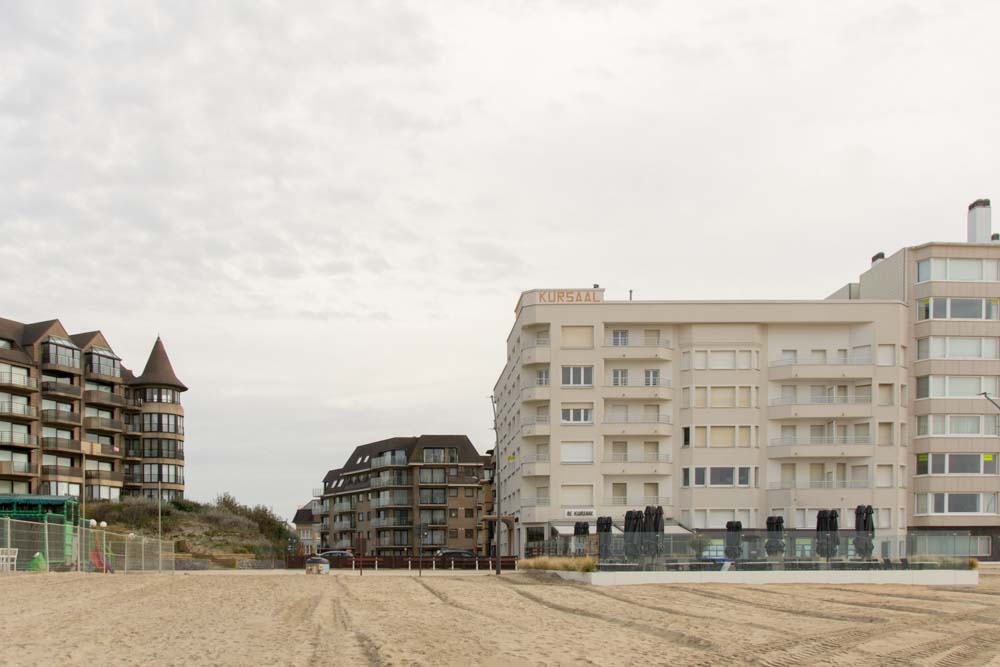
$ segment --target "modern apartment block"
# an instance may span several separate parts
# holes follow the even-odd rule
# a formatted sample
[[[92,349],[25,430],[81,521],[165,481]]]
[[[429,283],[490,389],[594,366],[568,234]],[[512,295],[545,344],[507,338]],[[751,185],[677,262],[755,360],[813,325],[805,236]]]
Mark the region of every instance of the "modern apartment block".
[[[476,550],[483,540],[484,487],[490,476],[484,469],[490,467],[490,459],[477,452],[467,437],[456,435],[423,435],[416,437],[398,437],[358,446],[341,468],[329,471],[323,481],[320,532],[321,548],[351,549],[358,555],[410,555],[430,552],[443,547]]]
[[[740,520],[746,528],[763,528],[768,515],[781,515],[789,528],[814,529],[818,510],[839,509],[844,527],[851,527],[856,505],[873,505],[882,554],[898,555],[907,529],[972,529],[1000,533],[995,494],[1000,490],[996,409],[978,393],[995,393],[999,372],[997,304],[1000,245],[990,241],[988,203],[978,202],[970,212],[970,242],[926,244],[880,259],[855,283],[820,301],[609,301],[601,288],[528,290],[520,296],[507,346],[507,363],[493,391],[498,405],[497,485],[503,512],[517,515],[515,549],[522,554],[526,544],[571,531],[574,522],[608,515],[620,522],[627,510],[662,504],[667,517],[689,528],[724,528],[727,521]]]
[[[161,340],[157,338],[143,372],[137,377],[124,366],[100,331],[70,335],[58,320],[27,324],[0,318],[0,493],[66,495],[98,500],[117,500],[123,496],[156,496],[161,488],[164,499],[184,496],[184,414],[179,395],[188,389],[176,376]]]

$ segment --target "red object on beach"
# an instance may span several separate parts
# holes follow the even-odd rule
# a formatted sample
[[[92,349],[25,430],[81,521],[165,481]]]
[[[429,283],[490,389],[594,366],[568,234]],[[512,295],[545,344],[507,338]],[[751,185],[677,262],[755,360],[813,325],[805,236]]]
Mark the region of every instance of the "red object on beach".
[[[112,568],[106,565],[102,554],[96,545],[95,545],[90,553],[90,560],[95,569],[99,571],[103,571],[108,573],[112,573]]]

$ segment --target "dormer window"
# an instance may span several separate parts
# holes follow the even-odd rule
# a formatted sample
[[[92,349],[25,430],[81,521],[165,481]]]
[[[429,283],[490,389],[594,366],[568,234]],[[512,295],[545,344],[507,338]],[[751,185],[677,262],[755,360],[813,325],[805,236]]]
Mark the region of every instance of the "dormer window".
[[[102,347],[92,347],[87,353],[88,362],[87,367],[88,372],[111,377],[121,377],[121,370],[120,361],[114,353],[107,349]]]
[[[0,349],[12,349],[13,344],[11,340],[0,338]]]
[[[80,351],[72,341],[62,338],[53,336],[49,336],[41,345],[42,349],[42,362],[48,364],[52,364],[70,368],[80,368]]]

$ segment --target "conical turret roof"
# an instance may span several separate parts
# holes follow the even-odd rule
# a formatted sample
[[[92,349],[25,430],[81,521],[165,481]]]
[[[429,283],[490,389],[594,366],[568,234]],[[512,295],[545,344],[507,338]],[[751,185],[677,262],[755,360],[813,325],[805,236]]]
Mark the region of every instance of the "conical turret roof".
[[[161,339],[157,337],[142,374],[134,380],[134,384],[143,385],[160,385],[174,387],[185,392],[187,388],[176,375]]]

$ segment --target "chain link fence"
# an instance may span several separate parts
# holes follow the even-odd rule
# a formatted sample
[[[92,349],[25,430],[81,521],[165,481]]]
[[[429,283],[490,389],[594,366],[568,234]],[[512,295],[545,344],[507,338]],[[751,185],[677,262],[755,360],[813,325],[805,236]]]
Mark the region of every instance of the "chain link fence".
[[[134,534],[119,534],[99,528],[87,528],[61,523],[40,523],[0,518],[0,554],[6,553],[8,557],[1,571],[68,572],[106,572],[110,573],[173,572],[175,568],[174,543]]]

